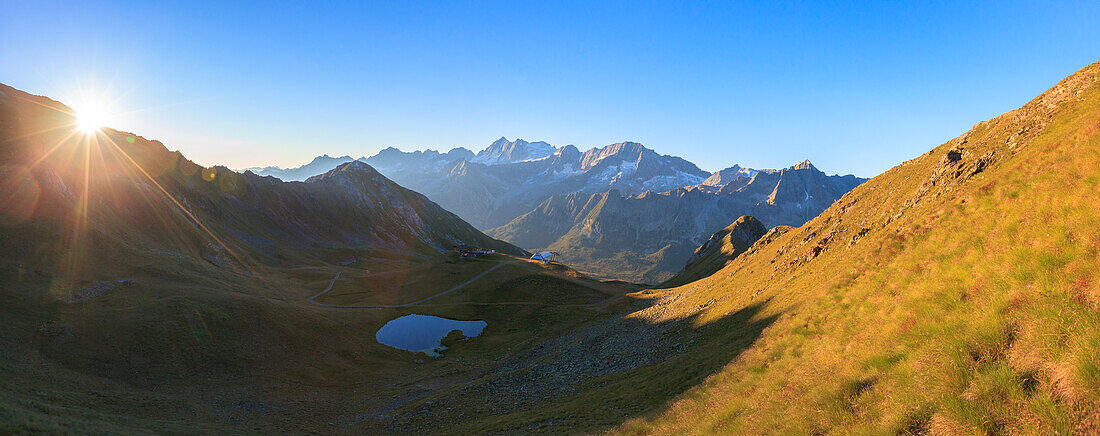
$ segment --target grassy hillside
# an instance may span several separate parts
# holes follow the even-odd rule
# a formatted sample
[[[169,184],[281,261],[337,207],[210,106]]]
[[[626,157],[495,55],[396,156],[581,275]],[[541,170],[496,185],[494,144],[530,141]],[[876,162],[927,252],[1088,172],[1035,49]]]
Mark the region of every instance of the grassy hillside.
[[[418,410],[406,405],[434,391],[481,377],[477,369],[563,332],[597,322],[623,310],[633,286],[596,282],[558,265],[547,266],[504,254],[461,263],[450,251],[450,243],[469,242],[519,255],[519,248],[491,239],[418,194],[395,185],[364,164],[348,164],[307,183],[286,183],[216,167],[203,169],[155,141],[108,129],[91,142],[73,128],[72,118],[62,104],[4,87],[0,102],[0,342],[0,433],[90,433],[97,434],[318,432],[339,428],[359,432],[399,432],[416,424]],[[450,346],[439,360],[377,344],[374,333],[389,320],[413,313],[489,322],[481,337]],[[332,298],[383,301],[442,292],[498,265],[502,265],[467,286],[420,306],[380,309],[346,309],[318,306],[307,299],[325,289],[339,273]]]
[[[861,185],[817,218],[770,241],[762,241],[712,277],[660,293],[658,320],[689,317],[698,328],[719,324],[751,307],[756,309],[750,321],[774,319],[743,353],[725,355],[729,360],[699,384],[647,417],[633,419],[615,430],[621,433],[911,433],[915,434],[1100,433],[1100,251],[1100,66],[1098,62],[1078,72],[1020,109],[978,124],[970,131]],[[702,346],[682,363],[713,361]],[[737,341],[738,333],[713,332],[707,341]]]
[[[420,412],[440,390],[456,390],[484,376],[484,370],[503,358],[530,350],[535,344],[607,318],[625,309],[630,300],[623,297],[635,287],[590,281],[569,270],[502,255],[496,259],[450,264],[442,259],[430,261],[453,268],[426,268],[403,260],[370,262],[370,271],[363,266],[313,265],[273,272],[262,281],[289,294],[284,300],[247,294],[264,292],[256,283],[213,286],[180,277],[138,278],[132,287],[110,291],[80,304],[64,304],[44,295],[42,278],[18,280],[5,274],[0,315],[6,321],[0,331],[0,375],[11,382],[0,386],[0,432],[199,433],[346,431],[379,433],[407,432],[425,425]],[[452,272],[464,276],[499,264],[505,264],[468,286],[422,305],[390,309],[343,309],[314,306],[304,299],[324,289],[337,271],[349,280],[344,286],[373,275],[418,276],[422,283],[438,284],[437,292],[453,285]],[[434,359],[383,346],[374,341],[374,333],[389,320],[411,313],[489,322],[480,338],[449,344],[442,358]],[[364,299],[388,299],[385,291]]]

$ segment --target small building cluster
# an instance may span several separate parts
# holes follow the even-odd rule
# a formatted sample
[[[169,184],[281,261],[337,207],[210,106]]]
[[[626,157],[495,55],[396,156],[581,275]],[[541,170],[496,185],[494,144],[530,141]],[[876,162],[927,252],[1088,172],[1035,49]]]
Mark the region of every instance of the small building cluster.
[[[455,252],[459,253],[462,257],[466,258],[471,257],[479,257],[494,254],[496,250],[491,250],[483,249],[479,247],[470,245],[455,245],[453,248]]]
[[[557,252],[547,251],[541,251],[543,252],[538,252],[532,255],[531,260],[542,261],[548,264],[554,261],[558,254]]]

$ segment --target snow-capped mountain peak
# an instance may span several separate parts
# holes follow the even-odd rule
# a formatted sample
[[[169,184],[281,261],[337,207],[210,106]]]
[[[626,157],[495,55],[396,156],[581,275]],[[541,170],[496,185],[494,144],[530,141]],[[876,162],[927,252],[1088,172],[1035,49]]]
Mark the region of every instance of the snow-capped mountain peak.
[[[518,138],[514,141],[509,141],[506,137],[501,137],[485,149],[479,152],[471,161],[477,163],[492,165],[519,162],[544,158],[550,156],[556,151],[554,147],[544,141],[528,142]]]

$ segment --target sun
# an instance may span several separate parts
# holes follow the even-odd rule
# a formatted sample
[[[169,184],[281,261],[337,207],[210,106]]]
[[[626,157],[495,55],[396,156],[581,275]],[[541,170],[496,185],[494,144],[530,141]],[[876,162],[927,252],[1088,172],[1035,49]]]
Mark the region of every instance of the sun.
[[[106,111],[103,108],[94,106],[85,106],[76,111],[76,115],[75,124],[78,129],[87,135],[91,135],[96,133],[103,127],[107,117]]]

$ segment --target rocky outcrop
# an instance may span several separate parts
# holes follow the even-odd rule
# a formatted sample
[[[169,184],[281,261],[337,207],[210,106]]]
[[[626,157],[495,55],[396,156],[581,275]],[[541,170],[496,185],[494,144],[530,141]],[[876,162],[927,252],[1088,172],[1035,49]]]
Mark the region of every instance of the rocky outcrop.
[[[743,216],[729,226],[711,236],[704,244],[697,248],[687,263],[690,265],[715,252],[720,251],[728,245],[732,244],[742,246],[746,249],[767,232],[767,228],[758,220],[751,216]]]
[[[712,275],[749,248],[769,231],[759,220],[751,216],[742,216],[738,220],[711,236],[708,240],[698,247],[689,259],[682,270],[661,285],[665,287],[673,287],[688,283]]]

